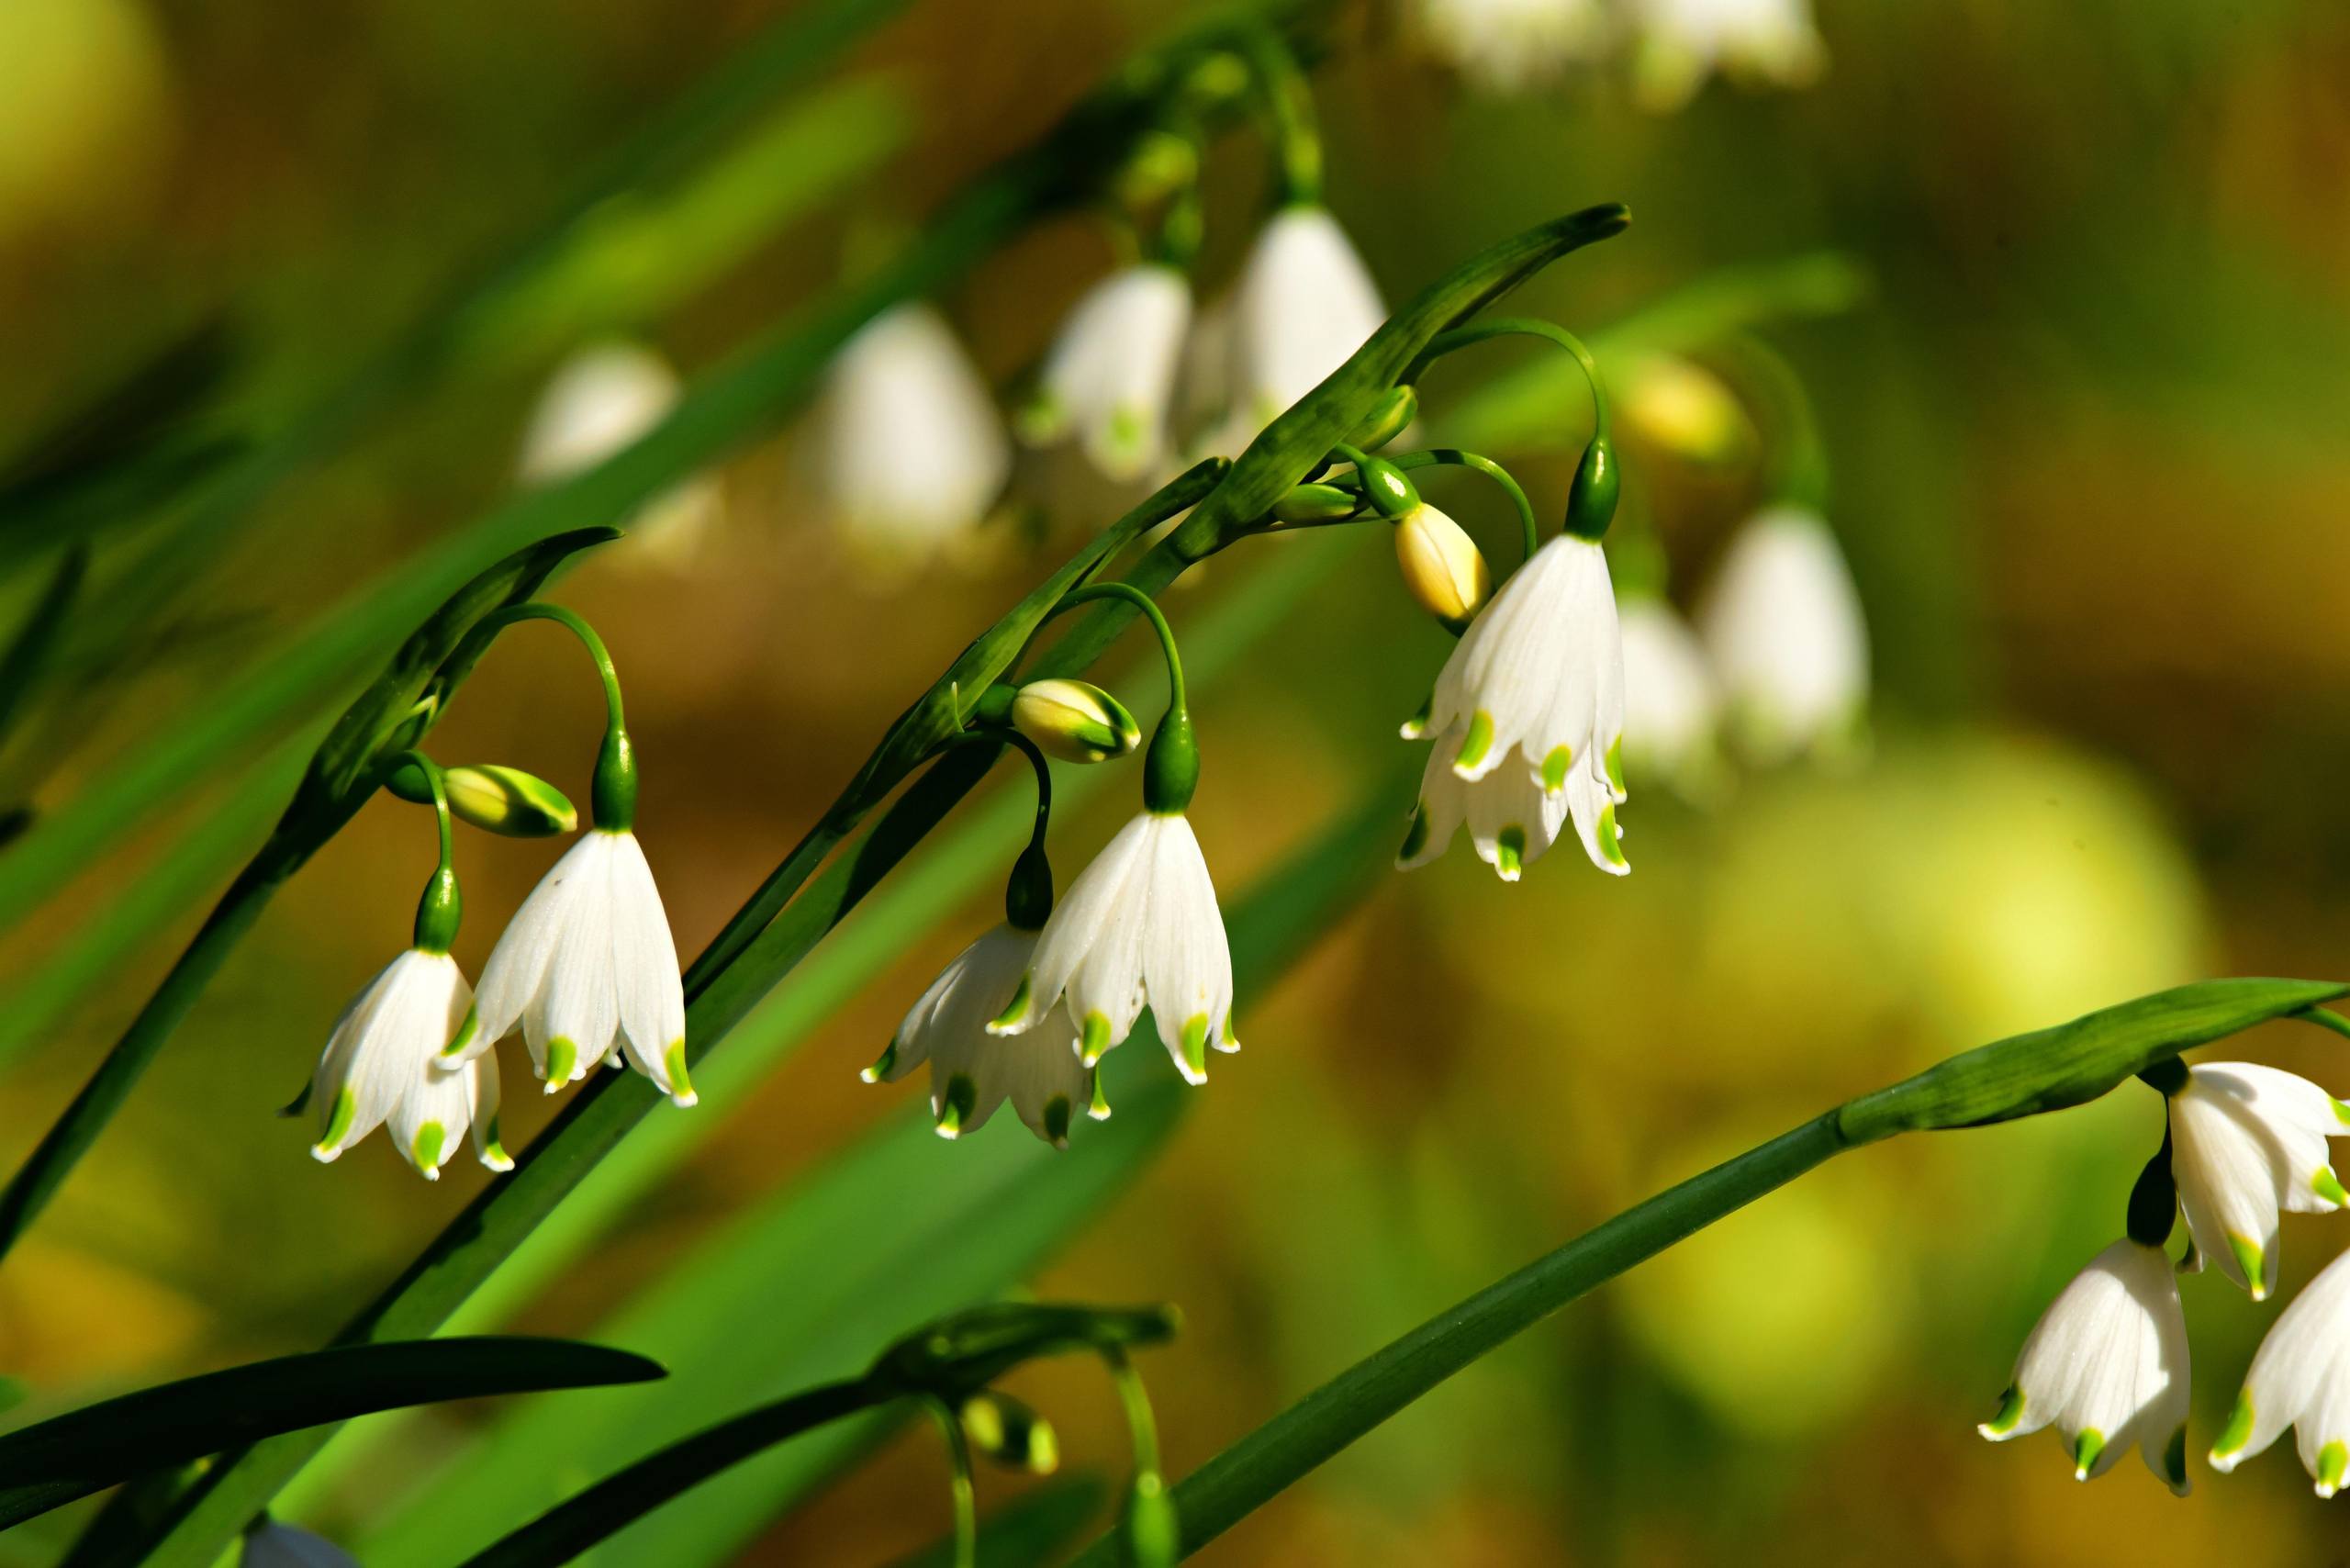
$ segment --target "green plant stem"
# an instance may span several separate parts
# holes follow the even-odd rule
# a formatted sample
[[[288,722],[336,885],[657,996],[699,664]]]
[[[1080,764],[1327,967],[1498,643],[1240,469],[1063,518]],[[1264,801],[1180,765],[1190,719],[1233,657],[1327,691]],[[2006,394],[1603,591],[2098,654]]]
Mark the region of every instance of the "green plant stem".
[[[978,1544],[976,1494],[970,1452],[957,1413],[946,1402],[934,1398],[923,1401],[940,1432],[949,1459],[955,1568],[975,1568]]]
[[[1125,602],[1147,620],[1159,643],[1169,684],[1169,714],[1180,714],[1189,711],[1183,667],[1174,634],[1163,610],[1148,594],[1125,582],[1106,582],[1078,588],[1065,598],[1054,615],[1092,601],[1117,600]]]
[[[1730,335],[1720,347],[1722,364],[1765,410],[1765,424],[1772,437],[1763,488],[1769,500],[1799,506],[1815,512],[1825,511],[1830,495],[1830,466],[1814,405],[1799,375],[1778,351],[1751,332]]]
[[[1552,343],[1571,353],[1587,384],[1594,409],[1594,440],[1606,438],[1611,431],[1611,412],[1598,364],[1590,349],[1578,337],[1554,323],[1539,318],[1500,318],[1481,321],[1440,334],[1428,345],[1404,377],[1407,381],[1416,381],[1428,364],[1449,353],[1503,336],[1527,336]]]
[[[523,622],[536,620],[549,621],[565,628],[583,645],[598,673],[606,700],[608,727],[612,730],[625,729],[624,703],[616,668],[601,636],[577,613],[564,606],[535,600],[503,609],[484,619],[479,631],[483,638],[494,637],[498,632]]]

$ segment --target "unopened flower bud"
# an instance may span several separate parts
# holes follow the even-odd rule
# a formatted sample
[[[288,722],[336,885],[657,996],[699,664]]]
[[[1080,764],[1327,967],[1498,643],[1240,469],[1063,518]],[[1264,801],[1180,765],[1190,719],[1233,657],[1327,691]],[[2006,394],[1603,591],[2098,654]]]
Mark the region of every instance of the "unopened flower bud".
[[[974,1450],[999,1465],[1040,1475],[1050,1474],[1058,1468],[1058,1454],[1057,1434],[1045,1417],[1015,1397],[988,1390],[965,1402],[958,1414],[965,1433]]]
[[[1615,514],[1620,489],[1620,479],[1612,444],[1605,435],[1595,435],[1586,448],[1571,486],[1564,526],[1567,532],[1578,538],[1595,542],[1604,537]]]
[[[1398,565],[1405,585],[1419,605],[1447,626],[1458,630],[1466,624],[1484,601],[1491,588],[1488,568],[1474,543],[1454,521],[1425,501],[1409,511],[1393,525]]]
[[[1417,415],[1417,398],[1415,387],[1407,383],[1392,387],[1356,426],[1347,438],[1348,442],[1366,452],[1375,451],[1385,445],[1410,426]]]
[[[1718,375],[1691,361],[1670,355],[1654,355],[1638,362],[1626,378],[1616,405],[1618,415],[1641,442],[1685,462],[1710,468],[1736,463],[1752,449],[1756,439],[1751,420],[1736,397]]]
[[[1110,693],[1087,682],[1054,678],[1031,682],[1020,688],[1011,702],[1010,718],[1013,726],[1047,754],[1070,762],[1095,763],[1128,755],[1140,745],[1139,727],[1131,713]]]
[[[474,826],[504,836],[527,838],[567,834],[577,828],[577,812],[570,801],[551,784],[522,770],[500,765],[462,765],[443,770],[451,815]],[[433,791],[420,768],[410,762],[395,770],[386,786],[398,799],[430,804]]]
[[[1293,486],[1270,510],[1279,523],[1296,524],[1334,521],[1353,516],[1362,505],[1362,498],[1353,491],[1328,484],[1310,483]]]

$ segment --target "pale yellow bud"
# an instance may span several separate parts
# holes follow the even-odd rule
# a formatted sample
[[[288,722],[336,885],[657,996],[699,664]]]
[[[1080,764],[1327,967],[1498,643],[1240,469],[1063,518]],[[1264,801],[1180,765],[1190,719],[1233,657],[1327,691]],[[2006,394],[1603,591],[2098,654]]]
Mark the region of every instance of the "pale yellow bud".
[[[1423,501],[1394,523],[1394,539],[1399,567],[1406,588],[1425,610],[1454,629],[1465,624],[1484,601],[1490,590],[1490,577],[1484,559],[1466,532],[1447,515]]]
[[[1083,763],[1100,762],[1129,754],[1140,745],[1139,728],[1131,713],[1104,689],[1081,681],[1053,678],[1032,682],[1021,688],[1012,701],[1011,717],[1013,726],[1046,753],[1064,760]]]
[[[1695,363],[1670,355],[1655,355],[1639,361],[1622,380],[1616,406],[1619,419],[1646,444],[1689,463],[1710,467],[1737,463],[1751,451],[1756,439],[1753,427],[1741,403],[1718,376]]]

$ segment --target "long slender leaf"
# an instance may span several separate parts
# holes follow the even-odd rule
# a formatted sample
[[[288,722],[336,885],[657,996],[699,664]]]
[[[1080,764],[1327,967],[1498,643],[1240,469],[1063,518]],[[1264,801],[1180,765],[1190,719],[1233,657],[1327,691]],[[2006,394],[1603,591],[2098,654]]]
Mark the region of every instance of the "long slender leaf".
[[[77,543],[65,547],[49,581],[0,659],[0,740],[11,732],[26,700],[49,668],[70,610],[81,589],[90,559],[87,545]],[[0,802],[4,805],[18,805],[22,802]]]
[[[665,1375],[660,1365],[632,1353],[558,1340],[491,1337],[349,1347],[266,1361],[139,1391],[0,1436],[0,1529],[154,1467],[194,1460],[274,1435],[390,1407],[492,1394],[651,1381]]]

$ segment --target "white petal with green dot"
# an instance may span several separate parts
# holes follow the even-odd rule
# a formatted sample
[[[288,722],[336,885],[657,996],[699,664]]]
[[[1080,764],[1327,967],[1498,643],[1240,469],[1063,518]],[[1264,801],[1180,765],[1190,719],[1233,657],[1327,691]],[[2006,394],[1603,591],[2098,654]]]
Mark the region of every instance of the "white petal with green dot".
[[[959,1137],[977,1130],[1007,1098],[1026,1126],[1048,1142],[1065,1148],[1071,1122],[1089,1102],[1091,1079],[1078,1058],[1074,1029],[1065,1010],[1053,1010],[1032,1028],[1005,1038],[988,1028],[1033,961],[1038,935],[999,923],[951,960],[907,1013],[881,1065],[882,1075],[894,1080],[925,1061],[930,1067],[932,1114],[941,1136]]]
[[[2325,1090],[2305,1079],[2258,1063],[2220,1062],[2191,1065],[2185,1085],[2168,1101],[2173,1170],[2197,1258],[2214,1260],[2224,1273],[2260,1300],[2275,1289],[2279,1269],[2280,1211],[2328,1213],[2341,1206],[2341,1185],[2331,1166],[2328,1138],[2350,1135]]]
[[[1192,308],[1190,282],[1181,272],[1162,264],[1138,263],[1109,274],[1080,297],[1063,324],[1039,372],[1039,388],[1051,417],[1026,433],[1048,442],[1072,434],[1089,459],[1107,478],[1123,483],[1140,480],[1158,470],[1167,458],[1169,416]]]
[[[2163,1249],[2125,1239],[2104,1250],[2058,1294],[2026,1338],[1998,1414],[1977,1430],[1998,1442],[2053,1426],[2061,1435],[2077,1477],[2085,1481],[2101,1473],[2134,1443],[2150,1469],[2177,1493],[2188,1491],[2182,1433],[2189,1409],[2189,1355],[2184,1317],[2173,1268]]]
[[[2345,1463],[2350,1463],[2350,1252],[2337,1257],[2283,1307],[2253,1359],[2233,1413],[2211,1449],[2210,1463],[2223,1473],[2268,1447],[2289,1427],[2296,1430],[2300,1455],[2321,1496],[2331,1496],[2344,1485]]]
[[[442,1049],[463,1026],[472,1004],[472,993],[453,958],[411,948],[389,963],[343,1012],[320,1055],[310,1096],[319,1126],[312,1154],[321,1161],[333,1159],[383,1125],[401,1155],[431,1178],[476,1119],[477,1065],[452,1073],[438,1066]]]

